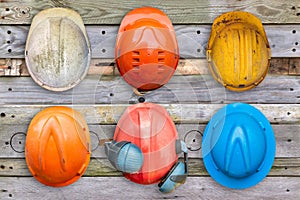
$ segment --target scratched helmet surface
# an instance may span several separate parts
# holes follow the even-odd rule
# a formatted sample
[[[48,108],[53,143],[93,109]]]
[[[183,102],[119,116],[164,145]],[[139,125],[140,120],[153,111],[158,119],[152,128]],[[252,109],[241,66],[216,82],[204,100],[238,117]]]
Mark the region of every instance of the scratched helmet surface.
[[[123,18],[118,33],[115,50],[115,59],[120,73],[125,81],[133,87],[143,91],[147,91],[156,89],[167,83],[171,78],[175,71],[179,60],[179,51],[175,32],[172,23],[166,14],[157,8],[147,7],[141,7],[143,8],[138,8],[131,11]]]
[[[273,130],[267,118],[257,109],[247,104],[239,103],[234,103],[226,106],[221,109],[212,117],[205,130],[202,142],[202,153],[205,167],[212,178],[220,184],[227,187],[235,189],[244,189],[255,185],[258,183],[267,175],[271,168],[275,157],[275,152],[276,144]]]
[[[39,12],[33,19],[27,39],[25,50],[25,58],[28,70],[31,76],[36,83],[46,89],[54,91],[64,91],[75,87],[87,74],[89,67],[91,54],[90,45],[83,21],[78,13],[72,10],[64,8],[51,8]]]
[[[256,86],[261,82],[262,82],[266,75],[270,64],[271,52],[267,37],[260,19],[249,13],[240,11],[235,11],[233,12],[229,12],[221,15],[214,20],[210,37],[207,48],[207,59],[210,70],[214,78],[225,87],[230,90],[237,91],[243,91],[248,90]]]
[[[71,108],[65,107],[51,107],[45,109],[37,114],[32,120],[29,126],[26,138],[25,152],[26,162],[30,172],[38,181],[48,186],[59,187],[71,184],[80,178],[85,171],[89,163],[91,151],[91,145],[89,131],[87,124],[81,114]]]

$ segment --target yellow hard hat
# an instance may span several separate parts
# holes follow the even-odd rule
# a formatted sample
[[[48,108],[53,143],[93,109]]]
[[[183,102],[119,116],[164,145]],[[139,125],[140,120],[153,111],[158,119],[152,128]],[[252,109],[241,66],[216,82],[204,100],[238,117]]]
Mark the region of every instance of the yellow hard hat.
[[[230,90],[237,91],[243,91],[248,90],[258,85],[263,80],[267,73],[270,64],[271,54],[269,43],[261,21],[256,17],[250,13],[239,11],[232,12],[229,12],[221,15],[214,20],[210,37],[207,48],[207,59],[210,70],[214,78],[225,87]]]

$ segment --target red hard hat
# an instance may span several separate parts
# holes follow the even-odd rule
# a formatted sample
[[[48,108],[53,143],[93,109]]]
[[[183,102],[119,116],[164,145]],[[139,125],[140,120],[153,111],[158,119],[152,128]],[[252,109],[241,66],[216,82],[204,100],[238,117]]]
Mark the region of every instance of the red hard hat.
[[[84,118],[76,111],[67,107],[51,107],[45,109],[37,114],[32,120],[29,126],[26,138],[25,152],[26,162],[31,173],[40,182],[49,186],[57,187],[69,185],[79,179],[85,171],[89,163],[91,150],[89,130]]]
[[[149,7],[144,7],[135,9],[128,13],[121,22],[116,43],[115,53],[115,57],[118,68],[125,81],[132,86],[138,89],[146,91],[155,89],[160,87],[168,82],[177,68],[179,57],[179,51],[175,32],[172,23],[165,13],[158,9]]]
[[[176,153],[176,139],[178,138],[176,128],[167,111],[161,106],[150,103],[140,103],[127,108],[119,121],[114,134],[114,139],[116,142],[127,141],[137,145],[142,151],[144,158],[143,164],[140,170],[136,173],[124,173],[125,177],[134,182],[141,184],[150,184],[158,182],[167,174],[178,159],[178,155]]]

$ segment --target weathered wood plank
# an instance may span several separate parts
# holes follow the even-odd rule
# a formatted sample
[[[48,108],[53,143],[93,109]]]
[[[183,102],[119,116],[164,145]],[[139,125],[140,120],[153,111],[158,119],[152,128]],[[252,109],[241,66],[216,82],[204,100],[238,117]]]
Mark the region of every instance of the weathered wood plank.
[[[175,0],[171,2],[167,1],[148,0],[144,1],[135,0],[130,2],[123,0],[117,0],[107,1],[101,0],[97,1],[93,0],[82,1],[48,1],[44,0],[38,1],[29,0],[21,1],[10,0],[8,1],[1,1],[0,24],[29,24],[35,14],[44,9],[54,7],[66,7],[71,8],[79,12],[86,24],[119,24],[124,15],[132,9],[143,6],[149,6],[156,7],[165,11],[172,21],[177,24],[183,24],[190,23],[194,24],[199,23],[210,23],[220,14],[234,10],[242,10],[250,12],[256,15],[265,23],[299,23],[300,3],[295,0],[288,0],[284,1],[276,0],[267,0],[263,1],[259,0],[245,1],[240,1],[230,0],[224,1],[212,0],[208,2],[204,1],[191,0],[185,1]]]
[[[0,138],[0,158],[24,158],[24,148],[26,136],[27,128],[29,123],[18,125],[4,125],[1,123]],[[300,128],[300,124],[298,125],[280,125],[272,124],[276,139],[276,157],[300,157],[300,136],[299,132]],[[206,125],[196,124],[178,124],[176,125],[179,137],[181,139],[185,142],[190,150],[189,153],[189,157],[193,158],[197,158],[202,157],[201,152],[202,135],[204,131]],[[89,127],[91,132],[92,153],[92,157],[99,158],[105,158],[104,147],[103,148],[104,142],[112,138],[115,130],[115,125],[91,125],[90,123]]]
[[[289,66],[289,75],[299,75],[300,73],[300,61],[292,60],[291,59]]]
[[[210,73],[208,67],[206,59],[180,59],[176,70],[174,75],[195,75],[206,74]],[[29,75],[25,61],[25,59],[12,59],[6,58],[8,59],[0,59],[0,76],[29,76]],[[92,59],[88,73],[90,75],[120,75],[115,62],[114,59]],[[278,58],[274,58],[270,61],[273,63],[271,69],[269,73],[276,74],[288,75],[290,59],[293,60],[295,59],[300,61],[300,59],[296,58],[288,58],[284,59],[284,62],[280,61],[283,60]],[[279,65],[276,64],[279,63]]]
[[[211,26],[207,25],[177,25],[175,27],[181,58],[206,58],[206,48],[211,29]],[[300,44],[299,46],[300,25],[266,25],[265,28],[272,51],[272,57],[300,57]],[[0,26],[0,58],[24,58],[24,52],[25,44],[29,28],[28,26]],[[91,45],[92,53],[92,58],[114,58],[114,54],[115,42],[117,34],[118,26],[86,26]]]
[[[291,75],[300,75],[300,64],[299,66],[300,60],[297,59],[299,58],[280,58],[276,59],[271,59],[269,71],[268,73],[271,74],[278,74]]]
[[[273,58],[272,57],[268,74],[287,75],[300,75],[300,58]],[[206,59],[180,59],[176,70],[174,75],[199,75],[210,74],[210,73]],[[0,59],[0,76],[29,76],[26,65],[24,59],[12,59],[6,58],[8,59]],[[90,68],[88,74],[91,75],[120,75],[115,63],[113,59],[92,59],[91,61]]]
[[[64,199],[134,199],[254,199],[269,199],[280,200],[285,199],[298,200],[300,193],[300,186],[299,188],[300,177],[268,177],[266,178],[256,186],[243,190],[234,190],[223,187],[218,184],[209,177],[188,177],[186,183],[172,193],[168,194],[163,194],[159,192],[156,184],[146,186],[135,184],[122,177],[83,177],[73,184],[67,187],[57,188],[48,187],[41,184],[31,177],[18,178],[10,177],[0,177],[0,198],[3,199]]]
[[[300,158],[276,158],[274,162],[271,170],[267,176],[278,176],[291,177],[300,176]],[[4,159],[0,158],[0,177],[30,177],[32,176],[27,167],[25,159]],[[111,165],[107,159],[91,159],[87,170],[83,176],[86,177],[92,177],[113,176],[122,176],[122,174],[118,171]],[[190,176],[207,176],[209,175],[205,167],[202,159],[189,159],[189,163],[188,167]]]
[[[193,76],[174,76],[169,83],[158,89],[144,95],[145,101],[157,103],[223,103],[236,102],[261,103],[283,103],[300,104],[300,76],[286,76],[268,75],[264,81],[257,87],[249,91],[240,93],[227,90],[213,79],[211,75],[195,75]],[[89,75],[77,86],[69,91],[61,92],[52,92],[44,89],[39,86],[29,77],[4,77],[0,78],[0,98],[2,104],[93,104],[137,103],[140,96],[134,93],[132,88],[120,77],[95,75]]]
[[[174,123],[200,124],[207,123],[213,114],[218,110],[224,106],[224,104],[159,104],[166,108],[170,115]],[[66,105],[75,109],[83,115],[89,124],[100,124],[104,125],[109,124],[116,124],[123,112],[131,104],[119,104],[109,105],[105,104],[87,105],[78,105],[75,104],[71,105]],[[266,116],[271,123],[282,124],[296,124],[300,122],[300,104],[252,104]],[[34,115],[45,108],[54,105],[4,105],[0,107],[0,125],[6,125],[29,124]],[[64,106],[62,103],[58,106]]]

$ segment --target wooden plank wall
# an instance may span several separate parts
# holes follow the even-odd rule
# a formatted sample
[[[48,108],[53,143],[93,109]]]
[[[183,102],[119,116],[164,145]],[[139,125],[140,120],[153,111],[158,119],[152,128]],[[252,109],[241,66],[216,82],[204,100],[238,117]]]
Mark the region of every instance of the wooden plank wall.
[[[187,0],[162,1],[88,0],[84,1],[64,0],[39,1],[27,0],[21,1],[8,0],[0,2],[0,199],[131,199],[235,199],[299,199],[300,193],[300,0],[229,0],[223,1],[213,0],[207,1]],[[175,25],[176,33],[180,47],[181,59],[175,75],[167,85],[144,95],[145,101],[161,104],[167,109],[176,125],[179,135],[189,146],[189,176],[186,184],[170,194],[164,195],[159,192],[156,185],[144,186],[129,182],[109,164],[104,154],[103,143],[112,137],[117,121],[128,106],[137,103],[140,97],[120,77],[113,60],[113,52],[116,34],[121,20],[128,11],[141,6],[154,6],[166,12]],[[200,149],[203,130],[211,117],[220,107],[233,102],[244,102],[252,104],[263,112],[272,124],[276,139],[276,159],[268,176],[256,186],[245,190],[232,190],[221,186],[211,179],[204,166]],[[32,17],[41,10],[52,7],[67,7],[78,11],[84,20],[92,46],[93,53],[89,74],[80,85],[69,91],[58,93],[45,90],[34,83],[28,74],[24,60],[24,46]],[[84,115],[91,131],[93,149],[91,162],[83,178],[68,187],[60,188],[47,187],[37,182],[28,171],[24,157],[24,146],[28,124],[35,114],[44,108],[53,105],[64,105],[72,107]],[[205,50],[210,32],[210,28],[214,18],[223,13],[231,10],[242,10],[254,13],[264,24],[272,50],[271,67],[265,80],[257,87],[248,92],[239,93],[228,91],[215,82],[208,71],[205,55]]]

